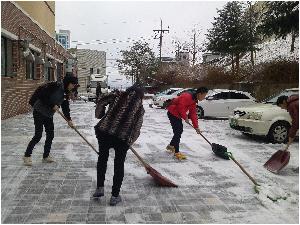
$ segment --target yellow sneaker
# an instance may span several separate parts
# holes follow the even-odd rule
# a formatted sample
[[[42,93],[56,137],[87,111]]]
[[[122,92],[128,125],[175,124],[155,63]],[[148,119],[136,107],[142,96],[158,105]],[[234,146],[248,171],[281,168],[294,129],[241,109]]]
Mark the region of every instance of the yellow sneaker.
[[[28,166],[32,166],[32,162],[31,157],[24,157],[26,156],[23,157],[24,165]]]
[[[48,157],[44,158],[43,158],[42,162],[45,163],[51,163],[55,162],[53,157],[49,155]]]
[[[175,153],[175,147],[170,145],[169,144],[166,148],[167,151],[171,153]]]
[[[186,157],[183,153],[179,152],[177,153],[174,154],[174,155],[178,160],[182,160],[186,159]]]

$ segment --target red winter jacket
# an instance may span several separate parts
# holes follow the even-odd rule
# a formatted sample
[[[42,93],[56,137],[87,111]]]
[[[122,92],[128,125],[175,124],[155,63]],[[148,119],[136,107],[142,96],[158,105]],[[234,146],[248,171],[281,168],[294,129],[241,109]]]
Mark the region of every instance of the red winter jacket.
[[[197,100],[194,100],[192,94],[188,92],[184,92],[186,93],[183,93],[179,96],[171,101],[171,103],[167,108],[168,111],[173,115],[178,118],[182,118],[182,119],[186,120],[187,116],[186,112],[187,113],[189,110],[189,117],[192,121],[194,128],[198,128],[198,120],[196,106]]]
[[[299,96],[297,95],[293,95],[289,97],[287,101],[287,110],[289,113],[292,119],[292,125],[289,131],[289,137],[294,138],[299,128]]]

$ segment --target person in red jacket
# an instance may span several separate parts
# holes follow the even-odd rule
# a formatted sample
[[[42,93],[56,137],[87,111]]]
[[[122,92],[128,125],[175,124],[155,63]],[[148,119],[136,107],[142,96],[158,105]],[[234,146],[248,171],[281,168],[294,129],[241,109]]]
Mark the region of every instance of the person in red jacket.
[[[277,102],[276,102],[279,107],[288,111],[292,119],[292,125],[290,129],[289,130],[289,137],[287,145],[285,149],[287,151],[292,142],[293,142],[297,132],[299,128],[299,96],[297,95],[291,95],[290,97],[284,96],[282,96],[278,97]]]
[[[167,150],[173,153],[176,158],[180,160],[182,159],[186,159],[185,155],[179,151],[179,146],[180,140],[183,130],[182,118],[186,123],[189,123],[189,118],[191,119],[193,126],[196,130],[197,134],[201,132],[198,126],[197,106],[196,106],[198,101],[202,101],[207,94],[208,90],[206,87],[200,87],[194,92],[185,92],[176,98],[173,99],[170,104],[167,108],[168,112],[167,114],[171,124],[174,134],[172,139],[170,143],[167,147]],[[187,112],[189,112],[188,114],[187,116]]]

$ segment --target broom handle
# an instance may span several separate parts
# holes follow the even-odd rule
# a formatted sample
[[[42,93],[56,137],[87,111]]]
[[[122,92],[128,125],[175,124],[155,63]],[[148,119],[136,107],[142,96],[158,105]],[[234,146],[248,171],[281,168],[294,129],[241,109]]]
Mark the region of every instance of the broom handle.
[[[240,163],[235,160],[234,157],[232,157],[229,153],[228,155],[240,168],[248,177],[256,186],[259,186],[259,184],[255,181],[253,177],[249,175],[247,171],[240,165]]]
[[[139,155],[131,146],[129,147],[134,154],[136,156],[146,169],[150,166],[139,156]]]
[[[232,156],[228,154],[228,155],[240,168],[249,178],[255,185],[260,185],[258,184],[257,183],[252,176],[250,176],[246,170],[239,164],[240,163],[236,161]],[[212,144],[205,138],[207,137],[203,136],[200,132],[200,134],[211,146]],[[188,124],[194,128],[195,129],[189,122]]]
[[[211,142],[200,132],[199,136],[200,134],[210,145],[211,146],[212,146]],[[196,130],[193,126],[193,125],[188,122],[188,124]]]
[[[87,139],[82,135],[81,134],[77,129],[78,128],[74,127],[73,128],[85,141],[99,156],[99,152],[95,149],[93,145],[89,143]],[[57,110],[58,113],[68,122],[67,118],[66,118],[60,110]]]

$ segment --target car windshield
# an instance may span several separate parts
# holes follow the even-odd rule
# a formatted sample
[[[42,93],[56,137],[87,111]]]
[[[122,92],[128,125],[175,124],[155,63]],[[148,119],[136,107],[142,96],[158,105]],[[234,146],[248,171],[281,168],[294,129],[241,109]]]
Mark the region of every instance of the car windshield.
[[[278,97],[283,95],[288,96],[288,97],[292,95],[298,94],[300,93],[296,90],[286,90],[282,92],[281,93],[274,96],[274,95],[270,97],[263,101],[264,103],[271,104],[276,104],[276,102],[278,98]]]

